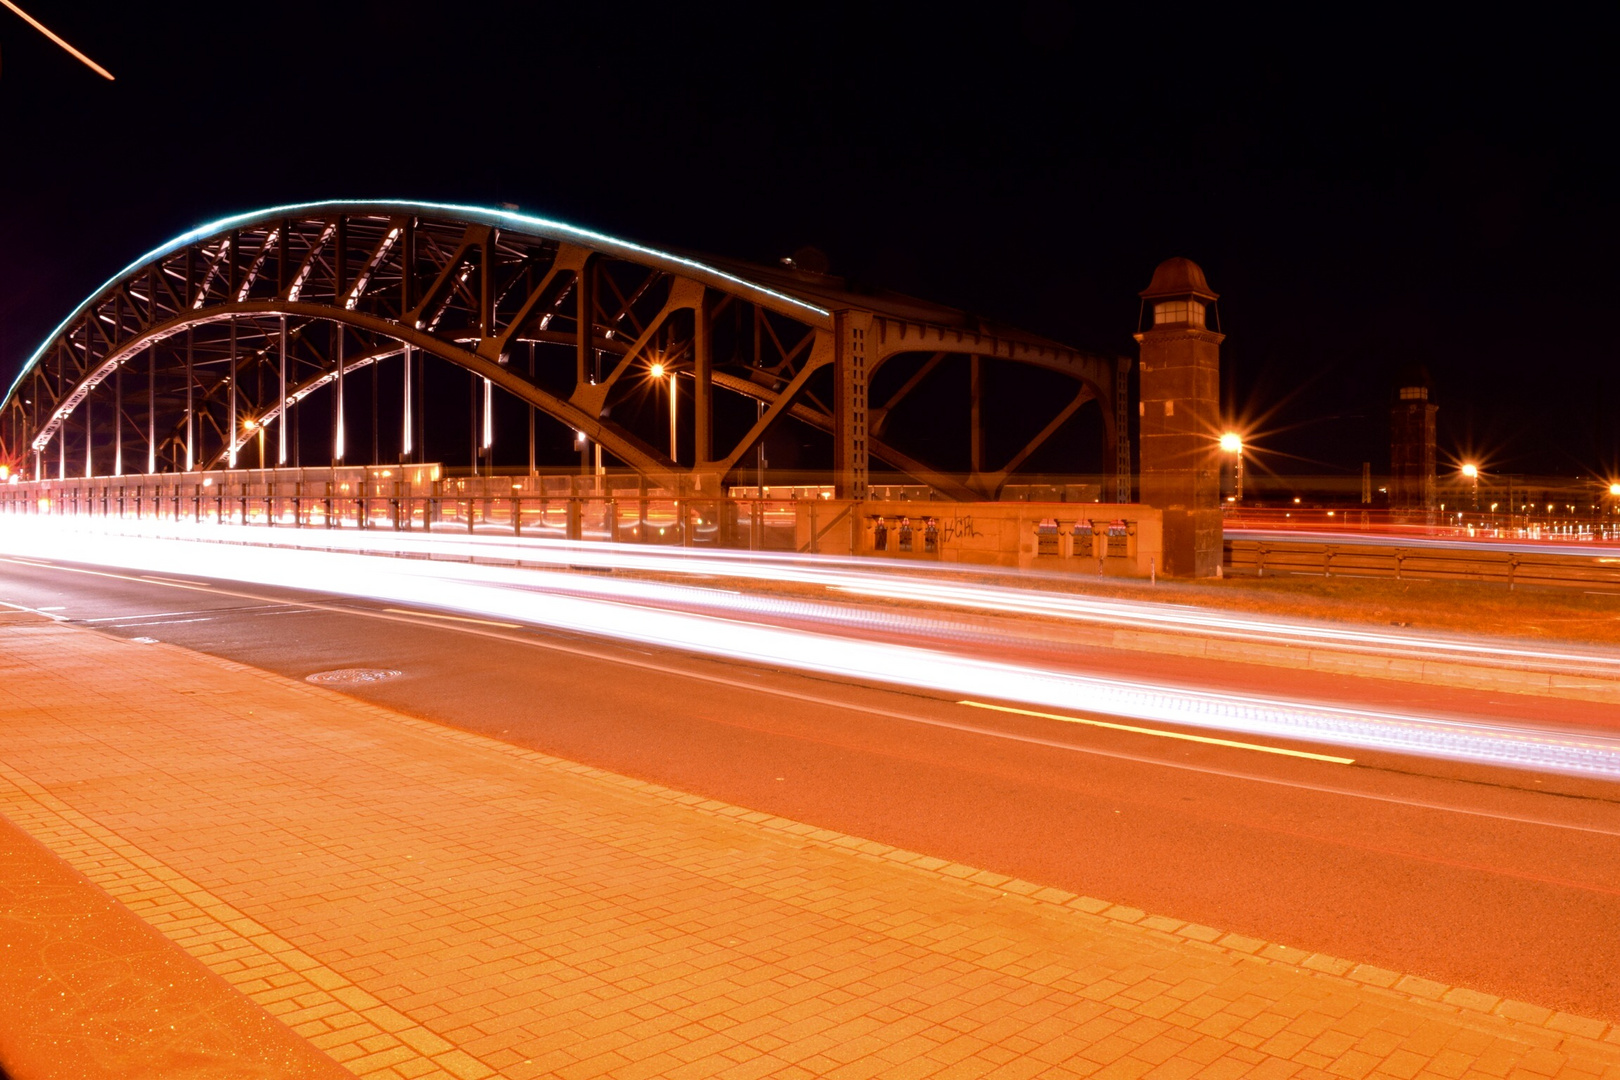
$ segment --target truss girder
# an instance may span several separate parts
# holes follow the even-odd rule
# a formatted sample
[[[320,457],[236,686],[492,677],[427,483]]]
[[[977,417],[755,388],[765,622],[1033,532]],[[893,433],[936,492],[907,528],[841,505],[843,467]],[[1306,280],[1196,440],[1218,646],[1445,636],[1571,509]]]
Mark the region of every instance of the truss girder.
[[[310,395],[332,383],[340,431],[344,381],[357,371],[417,352],[457,366],[580,434],[661,488],[714,493],[769,432],[787,419],[844,436],[834,475],[841,495],[863,496],[867,453],[954,498],[984,498],[1087,399],[1112,400],[1116,360],[996,333],[834,308],[814,289],[798,295],[768,274],[760,281],[683,256],[507,211],[398,202],[309,204],[238,216],[180,237],[127,268],[74,311],[32,357],[0,406],[0,454],[13,470],[43,473],[54,442],[54,472],[74,461],[123,463],[129,446],[168,468],[224,466],[266,426],[285,423]],[[954,478],[878,438],[887,413],[948,354],[979,356],[1058,371],[1081,383],[1077,395],[1017,458],[997,473]],[[698,460],[680,463],[654,447],[659,438],[611,417],[616,403],[647,388],[645,369],[655,360],[691,387]],[[714,387],[765,403],[761,416],[729,446],[715,446]],[[866,408],[864,387],[886,360],[918,351],[934,358],[881,407]],[[522,373],[508,361],[516,344],[542,349],[547,369]],[[867,326],[856,371],[842,326]],[[826,406],[810,384],[830,367],[837,392]],[[720,324],[733,327],[726,356],[717,354]],[[118,407],[91,406],[106,392]]]

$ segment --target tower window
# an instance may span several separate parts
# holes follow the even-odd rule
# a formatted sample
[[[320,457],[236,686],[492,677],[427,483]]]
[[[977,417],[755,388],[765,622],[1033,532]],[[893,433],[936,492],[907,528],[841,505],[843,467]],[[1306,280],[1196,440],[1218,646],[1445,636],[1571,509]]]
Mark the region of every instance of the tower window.
[[[1407,400],[1426,401],[1428,397],[1428,391],[1426,387],[1418,386],[1401,387],[1399,394],[1401,400]]]
[[[1154,316],[1154,325],[1182,323],[1200,327],[1205,326],[1205,304],[1191,300],[1178,300],[1159,303],[1155,305]]]

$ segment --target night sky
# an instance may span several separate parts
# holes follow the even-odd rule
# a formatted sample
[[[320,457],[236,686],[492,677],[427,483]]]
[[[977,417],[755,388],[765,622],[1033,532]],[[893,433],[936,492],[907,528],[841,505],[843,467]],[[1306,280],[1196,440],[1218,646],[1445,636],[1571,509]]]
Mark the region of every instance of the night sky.
[[[8,379],[62,315],[124,263],[187,228],[227,213],[285,202],[337,197],[400,197],[502,203],[645,242],[769,262],[809,244],[825,250],[835,273],[974,311],[1078,346],[1131,353],[1140,291],[1158,261],[1173,254],[1198,260],[1219,293],[1227,408],[1258,422],[1262,465],[1282,472],[1358,474],[1363,460],[1387,467],[1387,406],[1398,370],[1420,362],[1434,375],[1442,457],[1480,456],[1498,471],[1602,475],[1620,466],[1620,376],[1614,326],[1620,287],[1613,64],[1598,26],[1579,21],[1492,24],[1478,8],[1429,25],[1357,7],[1269,8],[1270,18],[1231,15],[1224,6],[1124,14],[1053,0],[972,6],[898,5],[662,5],[423,3],[89,5],[35,0],[24,6],[118,76],[107,84],[10,14],[0,10],[0,370]]]

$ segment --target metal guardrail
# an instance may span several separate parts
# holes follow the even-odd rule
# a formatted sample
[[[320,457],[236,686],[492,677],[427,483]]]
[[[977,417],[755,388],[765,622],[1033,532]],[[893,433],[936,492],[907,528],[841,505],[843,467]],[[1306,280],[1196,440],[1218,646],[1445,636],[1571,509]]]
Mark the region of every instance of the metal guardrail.
[[[1522,587],[1577,588],[1605,592],[1620,592],[1620,549],[1612,548],[1586,552],[1549,550],[1546,544],[1515,545],[1511,540],[1446,547],[1443,540],[1431,540],[1418,546],[1393,537],[1385,543],[1362,535],[1340,541],[1321,537],[1295,537],[1280,533],[1266,536],[1229,535],[1225,542],[1224,573],[1235,576],[1274,576],[1291,575],[1488,582],[1512,590]]]

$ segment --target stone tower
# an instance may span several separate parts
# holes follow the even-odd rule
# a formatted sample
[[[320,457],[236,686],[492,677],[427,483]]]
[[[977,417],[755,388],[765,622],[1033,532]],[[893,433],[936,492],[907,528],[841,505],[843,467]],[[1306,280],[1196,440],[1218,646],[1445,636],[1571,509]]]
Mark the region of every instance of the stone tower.
[[[1140,347],[1140,501],[1163,511],[1164,573],[1185,577],[1215,577],[1223,557],[1219,483],[1220,471],[1219,348],[1224,336],[1207,328],[1206,316],[1218,297],[1209,287],[1200,266],[1184,258],[1170,258],[1158,266],[1147,289],[1142,291],[1145,328],[1135,335]]]
[[[1409,517],[1428,518],[1437,508],[1436,420],[1438,406],[1432,402],[1432,379],[1422,366],[1412,366],[1403,371],[1397,381],[1395,399],[1391,408],[1391,456],[1389,502],[1392,513]]]

